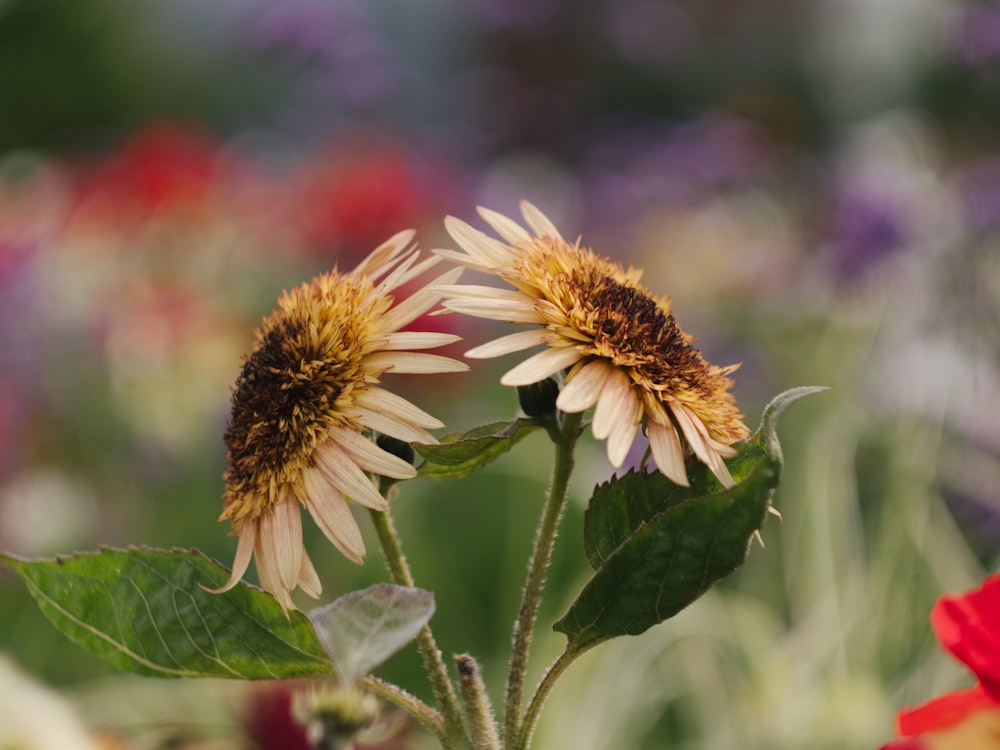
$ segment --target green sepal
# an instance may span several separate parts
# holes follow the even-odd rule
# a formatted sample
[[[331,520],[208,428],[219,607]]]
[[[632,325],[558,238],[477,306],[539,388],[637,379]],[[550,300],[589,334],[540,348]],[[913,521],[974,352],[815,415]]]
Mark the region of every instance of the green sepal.
[[[477,472],[508,451],[526,435],[541,426],[534,419],[517,418],[513,420],[493,422],[475,427],[463,433],[456,433],[446,436],[437,444],[413,443],[413,447],[425,460],[418,469],[418,475],[442,480],[462,478]]]
[[[196,550],[165,550],[131,547],[125,550],[108,548],[66,556],[31,559],[0,553],[0,561],[20,575],[47,618],[67,637],[125,671],[154,677],[220,677],[250,679],[272,679],[331,674],[333,668],[307,617],[298,611],[285,612],[273,596],[242,581],[225,593],[211,594],[200,587],[220,588],[230,578],[228,569]]]
[[[751,540],[764,521],[781,472],[782,456],[776,433],[776,418],[796,399],[825,389],[805,387],[781,393],[765,409],[760,428],[751,438],[735,445],[740,454],[726,462],[737,484],[726,490],[700,461],[688,464],[689,487],[678,487],[661,474],[631,471],[596,488],[585,517],[584,543],[586,554],[596,571],[564,616],[553,627],[569,637],[568,651],[575,652],[620,635],[636,635],[676,614],[745,561]]]

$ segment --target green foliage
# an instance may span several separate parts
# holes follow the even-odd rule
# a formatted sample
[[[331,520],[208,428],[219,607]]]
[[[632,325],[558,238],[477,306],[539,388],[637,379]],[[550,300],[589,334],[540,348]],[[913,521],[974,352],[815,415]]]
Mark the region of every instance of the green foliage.
[[[619,635],[636,635],[676,614],[741,564],[747,557],[750,540],[764,521],[773,491],[779,482],[782,462],[780,447],[775,433],[777,416],[792,402],[821,388],[797,388],[777,396],[765,410],[760,428],[754,436],[738,446],[741,454],[728,462],[737,485],[725,490],[703,464],[693,462],[688,468],[691,487],[678,487],[661,474],[631,471],[596,488],[587,512],[584,536],[587,555],[596,572],[554,628],[569,637],[569,652],[577,652]]]
[[[333,660],[342,681],[348,682],[371,671],[417,637],[420,631],[429,621],[435,610],[434,594],[423,590],[390,584],[377,584],[363,590],[350,593],[323,607],[312,610],[309,617],[321,642]]]
[[[426,460],[419,468],[419,475],[444,480],[463,478],[478,471],[508,451],[525,436],[540,425],[532,419],[517,418],[513,420],[488,423],[471,429],[463,433],[456,433],[444,437],[439,444],[413,443],[414,449]]]
[[[287,617],[273,596],[242,582],[224,594],[208,594],[201,586],[221,586],[229,576],[226,568],[196,551],[133,548],[109,549],[56,558],[26,559],[0,553],[0,560],[23,578],[32,596],[57,629],[89,651],[103,657],[122,670],[156,677],[194,677],[207,676],[252,679],[273,679],[300,676],[329,674],[333,669],[306,616],[293,610]]]

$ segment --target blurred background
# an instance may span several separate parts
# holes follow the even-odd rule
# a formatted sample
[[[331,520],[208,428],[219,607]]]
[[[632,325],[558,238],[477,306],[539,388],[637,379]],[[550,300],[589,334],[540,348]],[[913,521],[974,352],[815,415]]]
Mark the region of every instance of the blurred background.
[[[895,710],[972,681],[937,648],[926,617],[938,594],[971,588],[1000,558],[1000,4],[940,0],[324,0],[146,0],[0,0],[0,548],[29,557],[132,544],[199,548],[229,564],[236,545],[219,516],[229,393],[256,326],[283,290],[337,264],[345,269],[400,228],[415,227],[425,248],[447,244],[441,218],[450,213],[474,222],[478,203],[514,215],[521,197],[535,201],[565,233],[611,258],[645,268],[644,284],[673,298],[676,316],[713,364],[740,362],[735,393],[752,427],[771,395],[798,384],[834,387],[793,407],[780,424],[787,469],[775,501],[784,523],[768,520],[744,567],[670,622],[591,652],[574,665],[545,708],[536,746],[585,750],[874,748],[891,737]],[[284,734],[290,686],[148,680],[118,674],[56,633],[12,573],[0,572],[0,720],[53,727],[56,699],[109,748],[280,748],[301,746]],[[479,657],[496,704],[500,702],[512,622],[548,470],[546,438],[535,434],[481,475],[455,483],[409,482],[393,509],[419,585],[437,593],[436,635],[445,654],[468,651]],[[528,683],[562,650],[562,637],[548,630],[589,576],[579,537],[586,498],[612,471],[588,437],[550,581]],[[496,383],[510,358],[459,375],[392,382],[455,430],[516,414],[516,397]],[[369,561],[359,569],[343,559],[308,525],[307,544],[325,583],[324,602],[387,577],[369,533]],[[410,648],[379,671],[424,698],[431,694]],[[448,317],[435,319],[477,344],[497,333],[490,326]],[[427,747],[416,731],[382,747]]]

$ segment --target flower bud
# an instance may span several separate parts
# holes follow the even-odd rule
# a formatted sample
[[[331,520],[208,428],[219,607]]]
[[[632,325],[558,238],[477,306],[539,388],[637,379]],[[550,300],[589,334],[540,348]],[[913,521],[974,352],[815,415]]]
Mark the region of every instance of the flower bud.
[[[555,405],[559,392],[559,385],[552,377],[544,380],[530,384],[517,387],[518,398],[521,409],[528,417],[542,418],[549,417],[555,413]]]

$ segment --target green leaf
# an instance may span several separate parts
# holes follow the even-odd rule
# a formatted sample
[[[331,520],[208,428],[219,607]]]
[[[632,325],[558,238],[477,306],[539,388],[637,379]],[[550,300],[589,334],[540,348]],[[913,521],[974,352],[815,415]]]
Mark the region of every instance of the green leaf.
[[[749,439],[736,445],[741,454],[726,462],[737,484],[726,490],[703,464],[694,461],[687,467],[691,487],[677,487],[660,473],[631,472],[597,487],[585,516],[584,547],[595,573],[554,629],[569,636],[569,652],[579,651],[616,636],[638,634],[676,614],[745,561],[751,539],[762,524],[781,474],[781,450],[775,433],[777,418],[793,401],[823,388],[797,388],[779,395],[766,407],[759,430]]]
[[[429,621],[435,610],[434,594],[423,590],[390,584],[377,584],[364,590],[350,593],[323,607],[312,610],[308,615],[320,640],[333,660],[341,679],[347,683],[370,672],[414,639]]]
[[[513,420],[496,422],[481,425],[463,433],[457,433],[446,436],[437,444],[414,443],[413,447],[425,460],[418,470],[419,475],[442,480],[466,477],[480,470],[506,452],[525,436],[540,425],[532,419],[518,418]]]
[[[333,668],[305,615],[293,610],[287,617],[273,596],[243,582],[224,594],[210,594],[199,586],[219,587],[230,577],[227,568],[196,551],[131,548],[126,550],[102,548],[99,552],[80,553],[69,557],[27,559],[0,553],[0,560],[22,577],[45,615],[69,638],[126,671],[155,677],[188,677],[205,676],[258,679],[330,674]]]

